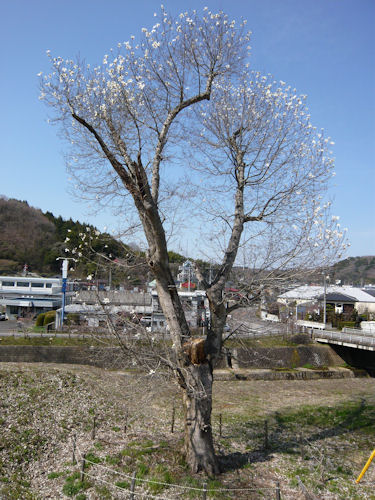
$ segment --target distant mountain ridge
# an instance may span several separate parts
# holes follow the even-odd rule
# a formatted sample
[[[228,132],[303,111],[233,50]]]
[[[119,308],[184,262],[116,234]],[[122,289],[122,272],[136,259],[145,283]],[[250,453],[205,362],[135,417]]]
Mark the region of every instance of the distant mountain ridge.
[[[47,275],[59,275],[61,264],[55,259],[65,255],[66,241],[67,237],[78,246],[80,239],[79,235],[88,231],[98,231],[94,226],[70,219],[66,220],[60,216],[56,217],[49,211],[44,213],[39,209],[29,206],[28,202],[0,196],[0,274],[21,274],[24,264],[28,265],[31,272]],[[375,284],[375,256],[364,256],[362,257],[349,257],[338,262],[327,272],[332,280],[341,280],[342,284],[362,286],[369,284]],[[143,253],[115,240],[107,233],[105,243],[96,242],[98,251],[121,258],[127,251],[139,256],[140,264],[130,272],[132,283],[144,282],[148,270],[143,261]],[[77,266],[76,277],[83,277],[93,272],[93,264]],[[186,257],[172,251],[169,253],[170,261],[177,266],[186,260]]]
[[[364,286],[367,284],[375,284],[375,256],[364,256],[360,257],[349,257],[336,263],[332,268],[332,274],[336,280],[341,280],[342,284],[348,284],[360,286]]]
[[[12,199],[0,195],[0,274],[21,274],[26,263],[30,272],[48,276],[60,274],[61,262],[55,259],[65,256],[75,257],[79,253],[70,253],[72,249],[77,248],[82,241],[81,234],[101,234],[91,242],[91,255],[96,252],[108,256],[109,260],[121,259],[131,261],[131,273],[128,268],[116,266],[111,270],[113,279],[120,278],[120,274],[126,274],[128,282],[133,285],[144,284],[148,271],[146,266],[143,252],[136,248],[132,244],[128,245],[118,241],[106,233],[100,233],[95,226],[70,219],[66,220],[48,211],[44,213],[39,209],[30,206],[27,201]],[[94,274],[97,278],[101,275],[108,277],[108,269],[99,270],[94,258],[90,260],[86,247],[86,260],[76,265],[72,277],[84,278],[89,274]],[[174,252],[169,252],[170,261],[178,264],[187,259],[183,256]]]

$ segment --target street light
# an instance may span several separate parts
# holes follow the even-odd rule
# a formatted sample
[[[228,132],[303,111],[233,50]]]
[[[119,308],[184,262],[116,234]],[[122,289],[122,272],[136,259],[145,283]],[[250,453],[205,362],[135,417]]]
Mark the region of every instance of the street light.
[[[324,280],[324,285],[323,304],[323,319],[324,327],[326,324],[326,303],[327,285],[326,280],[329,279],[329,276],[324,273],[323,272]]]
[[[62,266],[62,308],[61,323],[61,327],[63,327],[64,319],[65,308],[66,298],[67,276],[68,270],[68,261],[71,260],[76,261],[76,259],[75,258],[63,257],[59,257],[55,259],[57,260],[61,260],[63,261]]]

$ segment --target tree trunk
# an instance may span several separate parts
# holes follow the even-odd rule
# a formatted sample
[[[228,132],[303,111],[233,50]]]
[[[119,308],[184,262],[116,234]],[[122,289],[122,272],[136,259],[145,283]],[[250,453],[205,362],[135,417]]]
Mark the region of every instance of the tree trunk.
[[[184,374],[186,385],[183,389],[183,402],[185,414],[185,454],[187,463],[194,474],[202,470],[209,476],[214,476],[220,473],[218,462],[214,451],[212,429],[211,425],[212,395],[213,374],[209,363],[206,362],[202,364],[192,364],[185,368],[186,372]]]
[[[214,476],[220,473],[214,450],[211,423],[213,372],[208,351],[215,351],[215,357],[219,349],[214,350],[201,339],[196,339],[198,343],[191,339],[191,335],[170,268],[165,234],[157,208],[150,197],[148,210],[139,208],[146,236],[149,243],[149,249],[148,264],[156,279],[159,302],[167,321],[177,357],[176,375],[183,392],[183,402],[185,414],[185,458],[193,474],[203,470],[208,476]]]

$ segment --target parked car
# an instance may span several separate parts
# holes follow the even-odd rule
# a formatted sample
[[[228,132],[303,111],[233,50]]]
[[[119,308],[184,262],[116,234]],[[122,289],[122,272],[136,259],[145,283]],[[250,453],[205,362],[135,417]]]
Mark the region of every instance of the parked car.
[[[4,321],[9,319],[8,318],[6,314],[4,313],[0,313],[0,321]]]

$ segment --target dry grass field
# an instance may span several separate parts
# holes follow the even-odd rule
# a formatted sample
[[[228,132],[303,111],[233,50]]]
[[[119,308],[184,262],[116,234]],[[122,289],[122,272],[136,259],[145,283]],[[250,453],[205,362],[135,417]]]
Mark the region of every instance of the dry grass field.
[[[2,363],[0,367],[0,499],[128,499],[132,478],[136,472],[135,498],[203,499],[203,484],[207,483],[207,498],[228,499],[276,499],[276,483],[280,484],[282,500],[306,498],[302,492],[300,480],[308,491],[319,499],[374,499],[375,462],[369,469],[359,485],[354,482],[375,445],[375,405],[374,382],[371,378],[304,381],[246,381],[216,382],[213,423],[217,452],[220,456],[222,475],[209,480],[202,475],[191,476],[181,453],[183,430],[179,392],[174,383],[155,376],[109,371],[84,366]],[[81,458],[85,454],[86,464],[81,482]],[[77,445],[75,454],[79,464],[73,462],[73,438]],[[174,433],[171,428],[173,406],[175,410]]]

